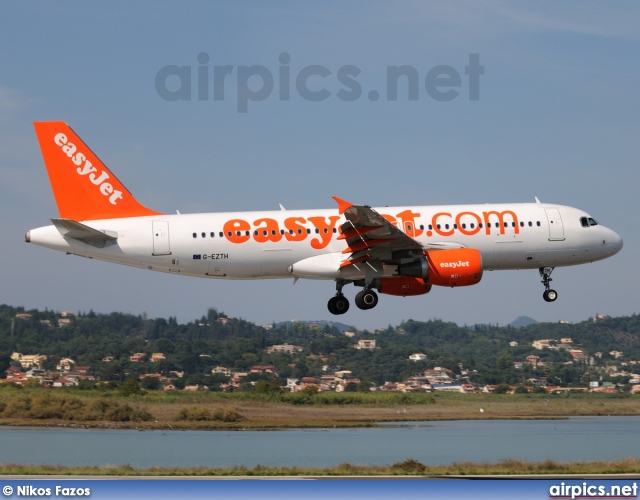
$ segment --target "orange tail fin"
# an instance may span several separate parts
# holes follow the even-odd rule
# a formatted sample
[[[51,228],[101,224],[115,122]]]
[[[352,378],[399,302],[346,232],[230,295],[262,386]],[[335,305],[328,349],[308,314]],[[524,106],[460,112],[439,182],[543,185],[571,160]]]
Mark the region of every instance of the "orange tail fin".
[[[66,123],[59,121],[51,122],[35,122],[34,125],[55,198],[61,218],[66,218],[79,221],[154,215],[160,214],[141,205],[124,186]]]

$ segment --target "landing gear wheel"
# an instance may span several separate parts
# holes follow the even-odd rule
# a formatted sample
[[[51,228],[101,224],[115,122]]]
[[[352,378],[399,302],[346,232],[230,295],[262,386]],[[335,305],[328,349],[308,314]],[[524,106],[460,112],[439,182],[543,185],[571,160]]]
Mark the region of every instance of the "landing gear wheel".
[[[542,283],[545,287],[545,291],[543,294],[543,299],[547,302],[553,302],[557,299],[558,293],[554,290],[550,289],[550,283],[552,280],[550,276],[554,269],[553,267],[546,267],[542,268],[539,268],[539,272],[542,279]]]
[[[372,290],[368,289],[363,289],[356,295],[355,300],[357,307],[363,310],[373,309],[378,303],[378,297],[376,293]]]
[[[331,298],[328,303],[328,308],[331,313],[335,315],[339,315],[343,314],[347,312],[349,308],[349,302],[347,298],[342,295],[338,295]]]
[[[553,302],[557,299],[557,295],[558,295],[556,291],[551,289],[547,289],[543,294],[543,299],[547,302]]]

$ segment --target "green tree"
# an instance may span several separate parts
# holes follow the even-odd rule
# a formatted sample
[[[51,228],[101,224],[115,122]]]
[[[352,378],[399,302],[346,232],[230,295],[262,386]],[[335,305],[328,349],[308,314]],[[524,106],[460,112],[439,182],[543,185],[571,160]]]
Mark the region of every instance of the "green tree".
[[[160,382],[159,378],[155,377],[144,377],[141,381],[141,385],[143,389],[148,390],[157,390],[161,388],[162,386],[161,382]]]
[[[507,384],[502,383],[497,385],[494,391],[495,394],[505,394],[509,392],[511,387]]]
[[[143,392],[139,385],[137,381],[133,379],[127,379],[120,387],[118,391],[118,395],[129,397],[127,396],[138,395],[143,394]]]

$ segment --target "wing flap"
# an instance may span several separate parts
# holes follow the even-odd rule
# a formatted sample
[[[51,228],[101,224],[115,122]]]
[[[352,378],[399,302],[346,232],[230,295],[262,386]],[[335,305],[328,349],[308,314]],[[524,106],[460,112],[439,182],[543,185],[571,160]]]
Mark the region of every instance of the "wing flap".
[[[423,253],[423,246],[370,207],[365,205],[355,205],[339,198],[333,197],[338,204],[339,212],[345,216],[346,220],[340,227],[340,239],[345,241],[347,246],[342,253],[349,255],[345,261],[341,264],[341,268],[366,262],[373,263],[377,261],[384,264],[400,264],[406,260],[413,260]]]

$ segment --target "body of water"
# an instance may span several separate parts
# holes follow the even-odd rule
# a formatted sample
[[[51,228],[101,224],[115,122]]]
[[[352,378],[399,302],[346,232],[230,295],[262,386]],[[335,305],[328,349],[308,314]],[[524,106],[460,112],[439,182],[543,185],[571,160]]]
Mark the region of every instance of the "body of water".
[[[620,459],[640,456],[640,417],[578,417],[565,420],[507,420],[386,423],[377,428],[258,431],[166,431],[96,430],[49,428],[0,427],[0,463],[41,464],[72,466],[130,465],[137,468],[158,467],[228,467],[245,465],[329,467],[346,462],[361,465],[386,465],[412,458],[428,465],[444,465],[462,461],[491,462],[512,458],[530,461],[552,460],[564,462]]]

